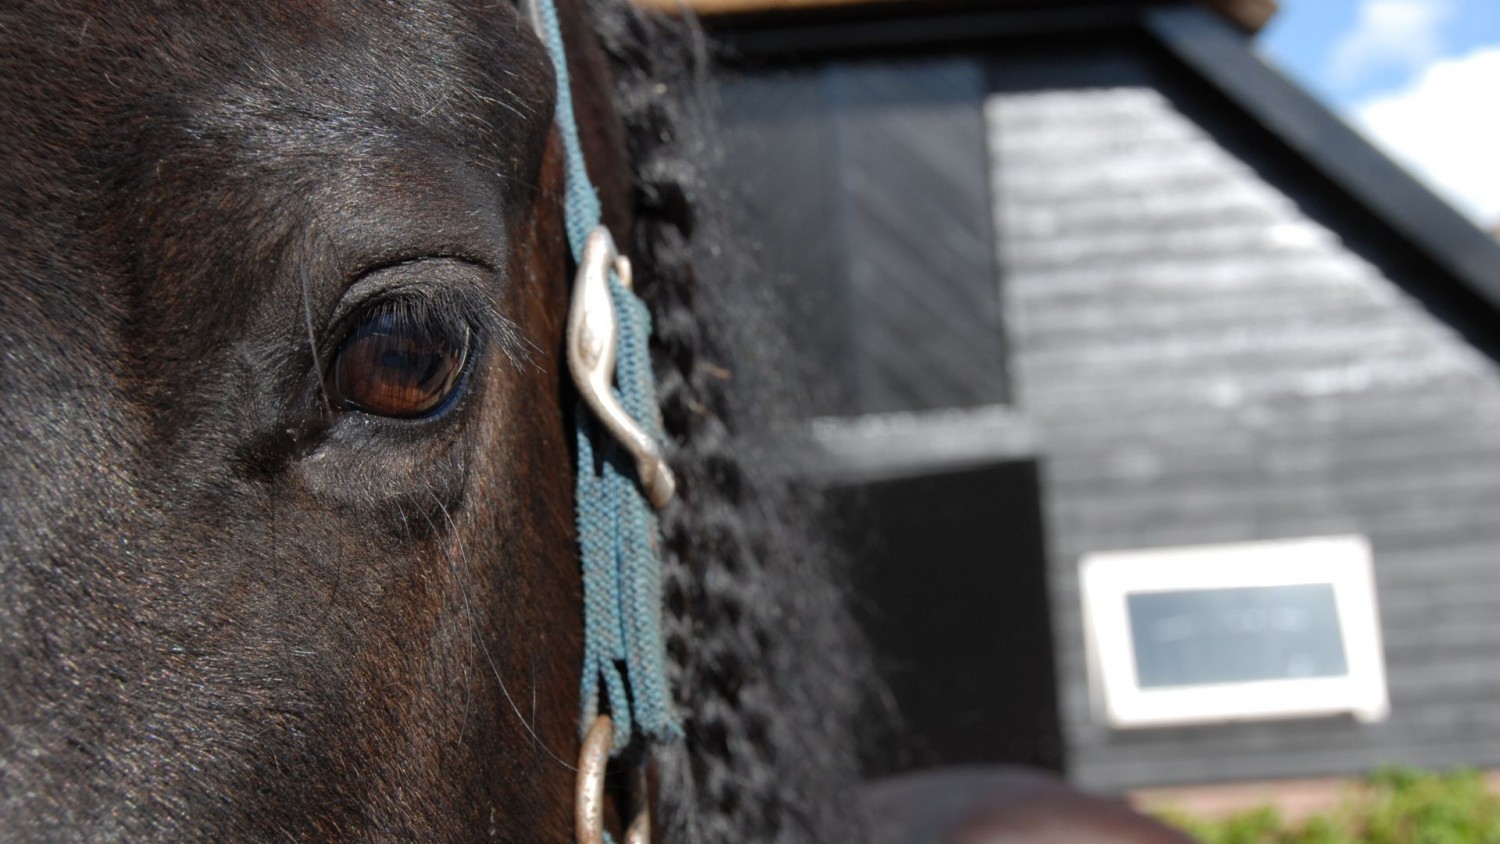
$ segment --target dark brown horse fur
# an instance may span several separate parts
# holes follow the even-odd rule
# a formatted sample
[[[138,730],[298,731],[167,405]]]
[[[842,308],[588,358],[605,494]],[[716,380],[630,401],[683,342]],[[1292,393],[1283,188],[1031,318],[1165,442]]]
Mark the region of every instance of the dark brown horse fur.
[[[509,2],[9,3],[0,14],[0,433],[0,827],[8,840],[570,840],[582,615],[571,501],[571,399],[559,361],[567,286],[549,69],[540,45]],[[670,649],[687,739],[662,754],[660,820],[670,840],[833,840],[848,833],[852,706],[858,697],[838,601],[775,493],[763,495],[738,456],[723,371],[741,366],[715,327],[746,318],[728,288],[700,298],[691,242],[699,180],[679,125],[685,50],[665,48],[667,33],[623,6],[564,4],[590,154],[614,229],[630,245],[661,332],[657,357],[682,497],[666,514]],[[390,296],[405,296],[475,336],[473,361],[456,404],[432,419],[404,421],[331,408],[323,377],[352,315]]]

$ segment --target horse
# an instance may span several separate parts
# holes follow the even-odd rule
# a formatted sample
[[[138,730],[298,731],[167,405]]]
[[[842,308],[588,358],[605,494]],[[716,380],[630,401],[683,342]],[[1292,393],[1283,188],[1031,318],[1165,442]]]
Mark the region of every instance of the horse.
[[[504,2],[194,4],[15,4],[0,12],[0,163],[4,433],[0,600],[0,804],[8,831],[22,838],[235,839],[563,840],[571,835],[582,631],[569,438],[574,403],[561,359],[568,289],[550,63],[519,10]],[[834,726],[852,719],[835,603],[760,497],[726,433],[727,399],[718,356],[695,298],[690,170],[670,136],[676,115],[657,87],[681,78],[663,26],[622,5],[560,3],[585,150],[609,228],[627,245],[656,318],[663,415],[682,492],[663,516],[668,640],[686,738],[659,755],[662,833],[688,839],[823,837],[855,761]],[[801,652],[806,641],[827,643],[826,658]]]
[[[522,9],[506,1],[150,3],[12,3],[0,12],[0,432],[0,818],[8,837],[30,840],[568,840],[573,835],[583,614],[569,433],[580,411],[562,359],[571,275],[560,206],[564,175],[549,60]],[[665,639],[682,738],[655,750],[648,782],[660,841],[826,841],[859,837],[859,729],[877,683],[808,514],[787,486],[764,473],[733,432],[759,411],[734,393],[736,366],[753,367],[753,293],[713,214],[702,167],[701,45],[691,26],[603,0],[558,0],[584,153],[609,228],[629,253],[656,326],[652,354],[679,497],[661,513]]]

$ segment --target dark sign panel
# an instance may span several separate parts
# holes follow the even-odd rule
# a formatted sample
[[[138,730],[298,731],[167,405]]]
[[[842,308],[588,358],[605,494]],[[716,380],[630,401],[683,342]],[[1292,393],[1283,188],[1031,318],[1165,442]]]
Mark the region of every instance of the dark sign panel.
[[[1346,676],[1349,672],[1332,583],[1206,589],[1128,594],[1126,598],[1138,685],[1143,689],[1229,683]]]

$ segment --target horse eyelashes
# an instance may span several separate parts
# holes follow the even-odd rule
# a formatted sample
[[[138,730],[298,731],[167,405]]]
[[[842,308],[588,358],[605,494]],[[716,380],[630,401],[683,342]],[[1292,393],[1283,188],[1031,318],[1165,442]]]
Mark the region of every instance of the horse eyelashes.
[[[421,303],[396,301],[381,304],[366,312],[341,344],[334,357],[327,380],[329,395],[336,409],[353,410],[396,419],[414,419],[431,416],[445,409],[458,391],[470,351],[472,333],[462,321],[450,322]]]

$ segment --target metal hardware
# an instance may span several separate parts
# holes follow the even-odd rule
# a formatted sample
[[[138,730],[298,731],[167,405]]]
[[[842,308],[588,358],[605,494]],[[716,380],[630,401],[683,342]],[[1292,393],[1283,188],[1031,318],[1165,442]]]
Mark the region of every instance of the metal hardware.
[[[624,840],[625,844],[651,844],[651,830],[649,813],[642,811],[636,817],[627,831]]]
[[[577,844],[604,844],[604,796],[605,776],[609,753],[613,740],[613,725],[609,715],[599,715],[586,733],[580,753],[575,803],[575,812],[577,828],[576,837]]]
[[[602,224],[589,233],[575,280],[567,331],[568,361],[573,379],[585,401],[608,430],[634,458],[638,475],[647,497],[656,509],[663,508],[675,493],[675,479],[655,440],[632,419],[619,402],[613,390],[618,334],[618,323],[608,286],[611,269],[628,290],[633,282],[629,260],[619,254],[607,229]]]
[[[630,799],[634,817],[625,833],[624,844],[651,844],[650,788],[647,773],[647,765],[643,760],[634,765],[630,780]]]
[[[604,798],[606,771],[614,732],[612,719],[607,715],[599,715],[587,730],[580,753],[575,801],[576,839],[577,844],[602,844],[606,841],[604,826]],[[651,844],[651,825],[643,767],[638,775],[634,798],[635,815],[625,834],[624,844]]]
[[[540,10],[535,0],[521,0],[518,4],[518,11],[530,24],[539,37],[544,37],[544,29]]]

